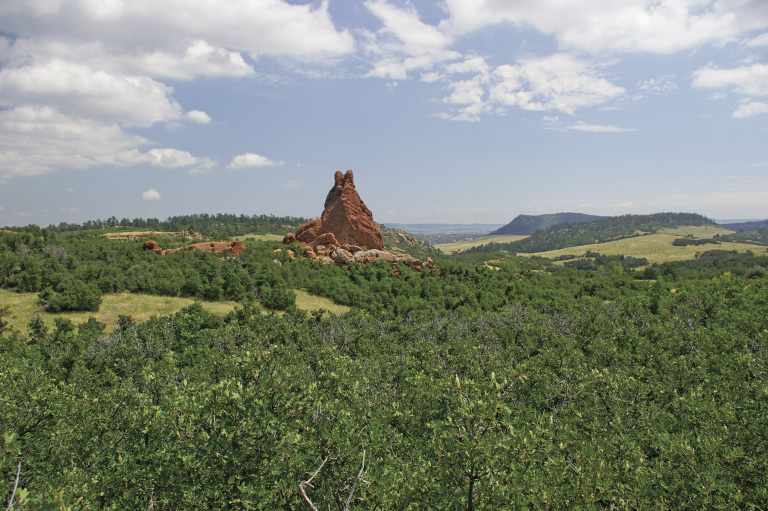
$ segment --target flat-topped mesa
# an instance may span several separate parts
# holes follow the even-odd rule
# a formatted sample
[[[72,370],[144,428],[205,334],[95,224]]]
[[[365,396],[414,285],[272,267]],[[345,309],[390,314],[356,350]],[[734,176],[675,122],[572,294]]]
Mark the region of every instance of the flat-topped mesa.
[[[312,244],[320,234],[332,233],[340,245],[353,245],[373,249],[383,250],[383,237],[381,232],[374,222],[372,213],[363,202],[355,188],[352,170],[348,170],[345,175],[338,171],[334,174],[334,185],[327,195],[324,206],[324,210],[320,218],[309,222],[299,227],[295,234],[295,240],[307,244]]]

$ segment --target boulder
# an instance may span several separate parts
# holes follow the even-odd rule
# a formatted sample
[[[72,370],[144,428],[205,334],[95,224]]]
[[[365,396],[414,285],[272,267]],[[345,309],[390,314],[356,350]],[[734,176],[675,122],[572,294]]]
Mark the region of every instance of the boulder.
[[[303,243],[312,244],[317,236],[319,235],[322,222],[322,219],[315,219],[304,224],[297,229],[295,235],[295,239]]]
[[[285,244],[290,244],[295,242],[296,241],[296,237],[294,233],[293,233],[288,232],[284,237],[282,243]]]
[[[355,263],[355,259],[352,253],[348,251],[341,248],[336,248],[331,254],[331,259],[338,264],[345,264],[347,265]]]

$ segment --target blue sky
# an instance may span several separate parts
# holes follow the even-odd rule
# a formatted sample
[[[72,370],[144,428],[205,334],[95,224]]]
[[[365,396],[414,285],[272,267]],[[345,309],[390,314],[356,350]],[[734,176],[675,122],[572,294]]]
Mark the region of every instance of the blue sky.
[[[528,0],[360,1],[202,0],[6,0],[0,3],[0,225],[53,224],[111,217],[158,217],[205,212],[318,216],[336,170],[354,169],[357,189],[379,222],[507,223],[517,215],[573,211],[605,215],[667,211],[697,212],[717,219],[768,218],[768,3],[763,0]]]

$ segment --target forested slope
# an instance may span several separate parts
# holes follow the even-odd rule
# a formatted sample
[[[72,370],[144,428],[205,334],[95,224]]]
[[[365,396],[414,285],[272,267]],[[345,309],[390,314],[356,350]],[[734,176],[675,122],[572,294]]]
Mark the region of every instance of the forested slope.
[[[567,223],[590,222],[604,217],[579,213],[557,213],[555,214],[533,215],[519,215],[508,224],[490,233],[490,235],[530,235],[538,231],[546,229],[553,226]]]
[[[714,222],[698,214],[680,213],[658,213],[649,215],[626,215],[614,217],[607,217],[592,221],[562,224],[556,225],[536,232],[527,238],[522,240],[510,243],[492,243],[468,249],[469,252],[492,252],[501,250],[513,253],[526,253],[541,252],[565,248],[572,246],[588,245],[638,235],[638,231],[645,233],[651,233],[663,228],[671,228],[687,225],[715,225]]]

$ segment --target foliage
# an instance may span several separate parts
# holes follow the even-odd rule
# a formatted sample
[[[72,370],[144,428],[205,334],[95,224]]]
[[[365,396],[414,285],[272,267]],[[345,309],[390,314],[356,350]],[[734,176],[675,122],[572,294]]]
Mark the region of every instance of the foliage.
[[[715,509],[768,507],[768,284],[768,256],[715,250],[690,261],[647,266],[647,261],[589,252],[589,266],[479,253],[451,257],[435,255],[437,270],[416,272],[402,266],[397,275],[386,262],[345,268],[272,253],[277,244],[250,240],[240,257],[222,259],[216,254],[181,252],[164,257],[140,250],[140,242],[106,240],[97,230],[62,233],[30,229],[0,234],[0,280],[2,287],[37,291],[48,303],[70,289],[123,290],[240,299],[241,305],[223,319],[194,304],[177,313],[142,321],[122,315],[112,332],[95,319],[78,326],[59,317],[51,329],[38,317],[31,320],[26,334],[0,326],[0,494],[10,499],[18,471],[17,501],[32,509],[399,509]],[[302,312],[292,306],[296,287],[353,307],[344,316]],[[262,314],[251,299],[278,310],[283,314]]]
[[[687,283],[673,294],[665,284],[608,303],[583,296],[566,307],[545,302],[487,312],[469,308],[452,311],[421,310],[398,317],[353,311],[341,317],[289,312],[282,316],[264,315],[248,304],[221,320],[195,305],[173,315],[136,324],[127,317],[109,334],[96,321],[76,329],[63,320],[51,331],[33,326],[27,336],[6,332],[0,346],[3,447],[0,456],[2,495],[10,496],[19,460],[22,464],[19,486],[27,499],[84,509],[309,509],[308,501],[319,509],[337,509],[674,508],[765,507],[768,503],[768,440],[763,429],[768,416],[768,281],[733,278]]]
[[[748,230],[743,230],[732,234],[716,236],[717,241],[730,241],[742,243],[746,243],[765,246],[768,245],[768,228],[760,228],[762,229]]]

